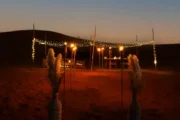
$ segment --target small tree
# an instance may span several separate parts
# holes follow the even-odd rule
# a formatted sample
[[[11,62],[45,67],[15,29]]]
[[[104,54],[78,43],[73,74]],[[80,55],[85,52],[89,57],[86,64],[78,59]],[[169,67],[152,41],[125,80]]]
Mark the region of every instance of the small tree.
[[[129,111],[129,118],[127,119],[132,120],[140,120],[141,116],[141,109],[139,104],[137,100],[137,96],[139,92],[140,92],[142,88],[141,73],[140,67],[139,65],[139,61],[136,55],[131,55],[131,53],[128,57],[128,63],[130,72],[129,70],[129,72],[130,86],[132,94],[132,100]]]
[[[48,75],[52,89],[52,95],[53,97],[48,110],[49,110],[48,114],[49,112],[49,118],[47,119],[52,120],[61,120],[62,116],[62,105],[58,98],[58,92],[60,84],[62,80],[62,75],[64,71],[62,71],[61,67],[62,55],[60,54],[59,53],[56,59],[54,56],[55,54],[53,49],[51,47],[48,52],[48,64],[49,68],[48,69]]]
[[[142,88],[141,75],[142,77],[141,70],[139,65],[139,61],[136,55],[131,55],[131,53],[128,57],[128,61],[129,71],[130,69],[129,74],[129,78],[131,82],[131,86],[130,84],[131,89],[136,91],[136,93],[139,93]]]

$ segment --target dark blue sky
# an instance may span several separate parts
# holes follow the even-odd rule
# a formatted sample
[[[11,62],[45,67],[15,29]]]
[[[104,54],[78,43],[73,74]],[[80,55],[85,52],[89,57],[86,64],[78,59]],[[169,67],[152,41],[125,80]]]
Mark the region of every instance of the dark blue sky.
[[[180,0],[30,0],[0,0],[0,13],[1,17],[0,24],[0,32],[15,30],[26,29],[31,29],[34,22],[37,29],[48,30],[54,31],[73,36],[79,36],[83,38],[89,38],[93,34],[93,30],[95,25],[97,26],[97,40],[110,41],[114,42],[133,43],[135,42],[135,36],[137,33],[139,37],[139,41],[143,41],[143,42],[151,40],[151,29],[154,28],[155,32],[155,39],[157,43],[180,43],[180,6]]]

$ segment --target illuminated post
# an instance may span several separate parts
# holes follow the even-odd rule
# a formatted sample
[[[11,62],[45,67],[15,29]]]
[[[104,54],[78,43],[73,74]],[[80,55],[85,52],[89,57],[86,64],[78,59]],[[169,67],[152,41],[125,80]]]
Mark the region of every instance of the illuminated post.
[[[64,89],[63,93],[64,91],[63,102],[63,108],[65,108],[65,94],[66,80],[66,73],[65,75],[66,71],[66,63],[65,65],[66,61],[67,47],[67,42],[64,42],[64,66],[63,64],[64,68]]]
[[[91,67],[91,72],[93,68],[94,58],[94,51],[96,38],[96,27],[95,25],[94,35],[93,48],[92,54]]]
[[[64,42],[64,89],[65,87],[65,80],[66,76],[65,78],[65,73],[66,63],[65,65],[66,61],[67,49],[67,42]]]
[[[89,65],[91,66],[91,60],[92,48],[92,44],[90,41],[90,51],[89,62],[90,64]],[[92,42],[92,37],[91,35],[90,39]]]
[[[99,56],[99,70],[101,65],[100,62],[100,54],[101,50],[102,49],[98,48],[97,49]]]
[[[124,55],[124,47],[122,46],[120,46],[119,49],[121,57],[121,106],[123,106],[123,61],[124,57],[123,59]]]
[[[103,60],[104,56],[104,47],[101,48],[102,52],[102,68],[104,68],[104,58]]]
[[[64,90],[65,88],[65,80],[66,76],[65,78],[65,73],[66,63],[65,65],[66,61],[67,49],[67,42],[64,42]]]
[[[112,53],[111,49],[113,48],[109,47],[109,69],[111,69],[111,61]]]
[[[138,56],[138,36],[136,34],[136,56]]]
[[[73,43],[70,45],[71,51],[71,62],[73,59],[73,49],[75,45]]]
[[[35,53],[35,25],[33,23],[33,33],[32,46],[32,62],[34,65]]]
[[[70,79],[71,77],[70,84],[70,89],[72,92],[72,67],[73,55],[73,50],[72,50],[74,46],[73,42],[70,46],[71,48],[71,62],[70,75],[71,76]]]
[[[153,44],[153,48],[154,60],[155,70],[157,67],[157,63],[156,50],[154,37],[154,29],[152,27],[152,34]]]
[[[73,61],[74,65],[73,64],[74,67],[75,69],[75,62],[76,58],[75,60],[76,56],[76,52],[77,48],[75,45],[73,48],[74,60],[73,58],[74,63]]]
[[[47,34],[45,32],[45,58],[46,56],[46,44],[47,38]]]

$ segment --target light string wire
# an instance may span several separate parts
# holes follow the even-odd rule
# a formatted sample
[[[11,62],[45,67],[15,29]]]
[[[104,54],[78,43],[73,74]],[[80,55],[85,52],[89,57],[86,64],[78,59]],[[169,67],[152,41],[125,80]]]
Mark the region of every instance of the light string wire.
[[[124,46],[125,48],[136,47],[140,47],[140,46],[153,44],[154,46],[154,41],[152,40],[153,41],[144,42],[140,43],[140,42],[133,44],[128,44],[112,43],[104,42],[100,41],[96,41],[96,46],[108,47],[115,48],[119,48],[119,46]],[[35,39],[35,43],[36,42],[42,45],[45,45],[45,43],[46,41],[46,45],[50,46],[55,47],[62,47],[64,46],[64,42],[51,41],[47,41],[43,40]],[[88,47],[93,45],[93,42],[90,40],[83,40],[82,42],[80,41],[75,41],[74,43],[79,47]],[[66,45],[69,47],[70,47],[70,44]]]

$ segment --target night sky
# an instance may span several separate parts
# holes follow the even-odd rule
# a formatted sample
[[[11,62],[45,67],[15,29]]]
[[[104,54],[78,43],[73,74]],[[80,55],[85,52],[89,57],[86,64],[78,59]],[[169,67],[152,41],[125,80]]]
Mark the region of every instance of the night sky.
[[[34,22],[37,29],[42,30],[48,30],[57,32],[76,37],[78,36],[82,38],[89,39],[93,33],[94,27],[95,25],[97,29],[97,40],[126,43],[135,43],[135,37],[137,33],[139,40],[143,42],[152,40],[152,36],[151,29],[154,28],[155,33],[155,37],[156,43],[180,43],[180,6],[180,0],[0,0],[0,13],[1,17],[0,24],[0,32],[12,31],[17,30],[31,29]]]

